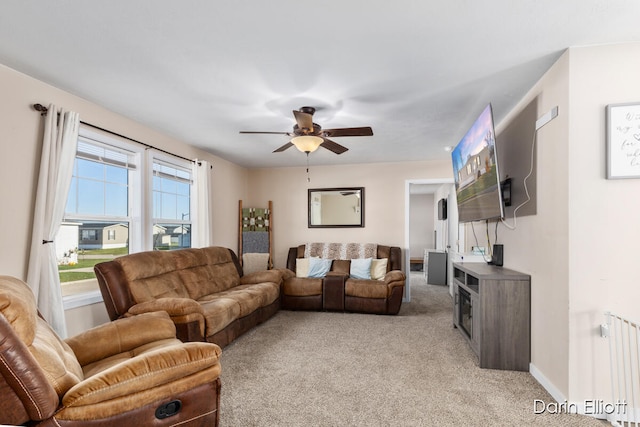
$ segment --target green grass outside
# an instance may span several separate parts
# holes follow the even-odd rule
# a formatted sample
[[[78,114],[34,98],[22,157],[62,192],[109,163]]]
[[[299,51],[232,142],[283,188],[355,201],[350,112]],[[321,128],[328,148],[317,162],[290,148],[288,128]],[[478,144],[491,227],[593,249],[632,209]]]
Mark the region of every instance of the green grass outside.
[[[78,263],[74,265],[60,265],[58,266],[60,282],[63,283],[95,278],[95,273],[92,271],[72,271],[81,268],[93,268],[95,264],[111,260],[115,256],[119,256],[128,254],[128,247],[124,247],[122,248],[99,249],[85,250],[79,250],[78,255]],[[112,255],[112,257],[99,258],[95,259],[88,259],[84,257],[88,255]]]
[[[59,265],[58,268],[59,271],[64,271],[77,269],[82,268],[92,268],[95,264],[106,261],[108,261],[112,258],[98,259],[82,259],[82,257],[80,254],[77,264],[73,265]]]
[[[59,274],[61,283],[71,282],[76,281],[88,279],[95,278],[95,274],[92,272],[75,272],[69,271],[67,272],[60,272]]]
[[[79,258],[83,255],[99,255],[101,254],[114,255],[118,256],[128,254],[128,247],[123,247],[121,248],[98,249],[84,250],[79,250],[78,254]]]

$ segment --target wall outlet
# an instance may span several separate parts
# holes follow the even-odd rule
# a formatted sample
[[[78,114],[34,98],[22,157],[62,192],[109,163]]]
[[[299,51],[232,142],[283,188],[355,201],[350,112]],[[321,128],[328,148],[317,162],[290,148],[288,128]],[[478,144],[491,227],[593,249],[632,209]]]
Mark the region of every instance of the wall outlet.
[[[476,246],[472,246],[472,253],[475,255],[485,255],[486,253],[486,248],[484,247]]]

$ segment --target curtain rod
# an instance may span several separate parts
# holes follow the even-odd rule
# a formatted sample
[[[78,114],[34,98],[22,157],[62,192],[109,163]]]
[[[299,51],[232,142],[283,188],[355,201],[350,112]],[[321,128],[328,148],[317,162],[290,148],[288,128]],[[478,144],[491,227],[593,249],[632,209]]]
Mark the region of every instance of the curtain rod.
[[[83,121],[81,119],[80,123],[91,127],[108,133],[128,140],[139,144],[144,146],[178,158],[195,163],[196,161],[158,148],[146,143],[137,140],[115,132],[109,130]],[[41,113],[41,116],[46,116],[48,112],[48,108],[41,104],[37,103],[32,106],[35,110]],[[196,162],[200,165],[201,165],[201,162]]]

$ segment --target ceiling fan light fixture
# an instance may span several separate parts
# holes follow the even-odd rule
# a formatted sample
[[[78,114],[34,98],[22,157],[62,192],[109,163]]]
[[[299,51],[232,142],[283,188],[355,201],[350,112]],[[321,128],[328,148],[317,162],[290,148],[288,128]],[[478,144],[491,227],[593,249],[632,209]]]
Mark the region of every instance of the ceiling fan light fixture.
[[[323,142],[323,138],[317,136],[309,135],[305,135],[301,136],[292,137],[291,141],[298,150],[302,152],[309,153],[314,152]]]

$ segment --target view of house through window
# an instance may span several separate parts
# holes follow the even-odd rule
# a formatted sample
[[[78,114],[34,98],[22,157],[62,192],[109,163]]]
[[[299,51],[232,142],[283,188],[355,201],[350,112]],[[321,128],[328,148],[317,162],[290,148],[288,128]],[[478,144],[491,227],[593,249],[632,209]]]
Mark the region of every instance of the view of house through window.
[[[188,164],[175,164],[148,155],[152,179],[144,180],[144,152],[136,145],[100,138],[100,141],[84,136],[81,130],[64,217],[55,240],[63,297],[98,290],[93,268],[95,264],[126,254],[146,250],[168,250],[191,247],[191,172]],[[153,205],[148,209],[144,209],[146,199]],[[147,190],[144,186],[144,182],[152,183]],[[142,237],[153,235],[152,239]],[[145,233],[146,226],[151,231]]]
[[[156,159],[153,164],[153,250],[184,248],[191,247],[191,211],[190,207],[191,171],[187,169],[182,168],[162,162]]]

